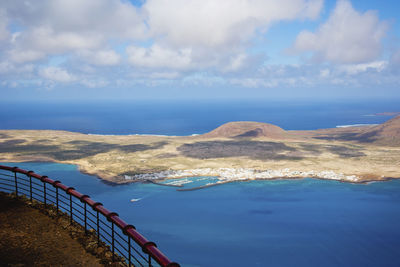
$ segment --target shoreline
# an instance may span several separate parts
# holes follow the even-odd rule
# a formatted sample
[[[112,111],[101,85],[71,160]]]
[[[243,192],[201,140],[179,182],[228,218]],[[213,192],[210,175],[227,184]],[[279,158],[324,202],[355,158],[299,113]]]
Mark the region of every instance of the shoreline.
[[[239,168],[219,168],[215,169],[211,168],[180,170],[172,170],[157,172],[152,172],[130,176],[126,175],[122,176],[104,173],[96,170],[87,170],[84,165],[74,162],[65,162],[42,157],[38,158],[29,157],[29,159],[0,159],[5,162],[13,162],[18,163],[27,162],[54,163],[75,165],[80,173],[93,176],[113,186],[121,185],[138,182],[149,182],[161,186],[180,187],[179,191],[189,191],[227,183],[260,180],[296,179],[302,179],[306,178],[337,181],[358,184],[367,184],[371,182],[377,182],[388,181],[396,179],[400,179],[400,177],[388,177],[374,174],[368,177],[361,177],[354,175],[346,175],[342,173],[336,173],[330,170],[320,171],[299,171],[288,168],[277,170],[266,170]],[[219,182],[214,184],[203,186],[199,188],[180,188],[184,185],[170,185],[157,182],[172,179],[180,179],[205,176],[217,177]],[[226,177],[226,171],[233,173],[235,177]],[[261,177],[263,173],[267,173],[267,176]],[[253,174],[260,174],[258,176]]]
[[[217,175],[215,172],[216,169],[206,168],[204,169],[212,171],[212,175],[201,173],[201,169],[185,170],[170,170],[166,172],[175,172],[180,175],[165,177],[159,177],[164,172],[158,172],[142,174],[137,174],[130,179],[126,179],[126,177],[121,177],[100,173],[97,171],[88,171],[82,166],[76,163],[63,162],[55,160],[45,159],[42,158],[37,160],[33,159],[25,160],[4,160],[4,162],[27,163],[55,163],[72,165],[76,166],[78,171],[83,174],[92,176],[100,180],[113,186],[124,185],[131,183],[142,182],[152,183],[161,186],[174,187],[178,187],[177,191],[192,191],[233,182],[243,182],[267,180],[292,180],[311,178],[309,179],[327,180],[358,184],[366,184],[374,182],[382,182],[400,179],[400,177],[383,177],[376,175],[376,177],[382,177],[379,179],[367,179],[355,176],[356,175],[345,175],[341,173],[336,173],[332,171],[325,171],[317,172],[311,171],[307,172],[297,171],[291,171],[289,168],[283,169],[286,174],[267,177],[247,177],[242,174],[240,178],[227,178],[222,175]],[[183,185],[174,185],[161,183],[157,181],[163,181],[171,179],[180,179],[198,177],[201,176],[207,176],[216,177],[220,180],[216,183],[190,188],[183,188]],[[224,170],[251,170],[257,173],[262,173],[264,170],[237,168],[238,169],[228,168],[218,168]],[[322,177],[318,175],[306,175],[312,173],[323,173],[331,175],[337,175],[340,177]],[[268,170],[270,173],[282,171],[282,170]],[[288,175],[291,173],[301,173],[304,175]],[[144,178],[134,179],[132,178],[136,176]],[[344,179],[341,177],[348,177],[351,179]],[[154,179],[149,179],[152,175]],[[182,175],[183,171],[186,175]]]

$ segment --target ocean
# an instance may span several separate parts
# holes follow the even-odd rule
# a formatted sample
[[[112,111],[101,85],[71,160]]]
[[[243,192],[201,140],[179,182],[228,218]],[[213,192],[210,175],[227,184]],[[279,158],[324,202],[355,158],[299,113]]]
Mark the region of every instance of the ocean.
[[[365,184],[355,184],[313,179],[237,182],[194,191],[178,192],[175,188],[141,183],[113,186],[91,176],[81,174],[74,165],[37,162],[25,163],[2,162],[2,164],[21,167],[60,181],[103,203],[108,209],[118,212],[125,221],[132,224],[149,239],[156,242],[159,248],[171,259],[189,267],[238,266],[306,267],[313,266],[346,266],[353,267],[400,266],[398,254],[400,250],[400,184],[398,180]],[[392,116],[375,116],[376,113],[398,111],[400,106],[397,101],[375,102],[313,102],[305,103],[269,101],[235,102],[198,101],[193,103],[185,102],[125,102],[115,103],[104,102],[90,103],[1,103],[0,108],[0,129],[47,129],[64,130],[95,134],[141,134],[186,135],[205,133],[226,122],[246,120],[272,123],[289,130],[328,128],[343,125],[383,123]],[[131,202],[133,198],[140,201]]]
[[[231,267],[256,266],[289,267],[331,266],[352,267],[395,267],[400,266],[398,254],[400,247],[400,229],[398,225],[400,218],[400,180],[362,184],[353,184],[334,181],[312,179],[236,182],[194,191],[178,192],[175,188],[141,183],[116,186],[111,186],[94,177],[79,173],[76,166],[52,163],[1,163],[26,169],[60,180],[65,184],[77,188],[80,192],[90,195],[93,200],[100,201],[109,209],[117,212],[122,219],[132,224],[149,239],[156,242],[159,248],[171,259],[178,262],[183,266],[192,267],[199,266],[210,267],[227,266]],[[132,198],[141,199],[131,203]]]
[[[300,102],[292,101],[269,101],[265,100],[245,101],[202,101],[144,101],[96,102],[0,102],[0,129],[43,129],[64,130],[92,134],[114,134],[118,135],[133,134],[182,135],[203,134],[225,123],[232,121],[254,121],[271,123],[288,130],[309,130],[321,128],[330,128],[342,125],[382,123],[390,118],[390,116],[373,116],[377,113],[400,111],[400,101],[370,101],[366,102],[344,101],[304,101]]]

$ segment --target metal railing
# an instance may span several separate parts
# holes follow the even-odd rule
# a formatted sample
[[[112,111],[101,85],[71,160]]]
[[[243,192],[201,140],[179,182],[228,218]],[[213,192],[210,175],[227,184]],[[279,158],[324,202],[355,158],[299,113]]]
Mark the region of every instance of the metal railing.
[[[0,189],[7,192],[15,192],[16,196],[23,194],[31,200],[35,200],[43,203],[45,207],[49,205],[54,205],[58,213],[64,212],[68,214],[70,219],[70,224],[74,221],[80,224],[84,229],[86,235],[89,231],[96,231],[97,237],[97,245],[99,246],[101,241],[109,245],[113,255],[112,260],[119,256],[124,258],[126,266],[147,266],[180,267],[178,263],[172,262],[158,249],[155,243],[148,240],[136,230],[133,225],[128,224],[119,217],[117,213],[107,210],[100,202],[96,202],[87,195],[82,194],[72,187],[69,187],[56,180],[51,179],[46,176],[42,176],[31,171],[27,171],[16,167],[0,166]]]

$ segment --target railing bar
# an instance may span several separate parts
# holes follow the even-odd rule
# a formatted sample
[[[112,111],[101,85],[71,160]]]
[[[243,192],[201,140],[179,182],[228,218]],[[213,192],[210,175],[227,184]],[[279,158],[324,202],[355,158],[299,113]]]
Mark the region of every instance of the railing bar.
[[[6,185],[8,186],[12,186],[14,185],[10,184],[0,182],[0,184]]]
[[[78,192],[71,193],[67,190],[69,196],[69,210],[70,224],[74,221],[84,226],[86,235],[89,227],[94,228],[97,226],[98,243],[100,237],[104,238],[105,242],[111,245],[113,260],[114,262],[117,253],[126,258],[126,253],[129,253],[128,258],[129,266],[131,266],[131,259],[135,260],[141,266],[143,266],[142,262],[136,258],[136,252],[138,257],[148,262],[149,266],[152,266],[152,260],[154,256],[157,261],[164,262],[164,258],[158,258],[157,254],[147,254],[149,258],[147,259],[134,247],[143,248],[140,244],[135,242],[131,245],[132,238],[128,236],[118,226],[116,230],[114,220],[110,221],[111,226],[104,222],[102,218],[107,218],[97,211],[97,216],[87,208],[87,202],[82,200],[83,198],[78,199],[75,195],[82,196],[82,194]],[[12,170],[13,176],[0,172],[0,188],[8,191],[12,191],[12,182],[4,178],[14,178],[14,186],[16,196],[20,194],[27,195],[31,198],[43,203],[45,205],[56,205],[57,211],[64,210],[67,214],[68,206],[68,201],[62,201],[68,199],[64,194],[59,194],[59,188],[55,186],[51,180],[44,176],[33,175],[35,179],[29,175],[33,172],[14,168]],[[0,168],[9,170],[11,171],[9,167],[0,166]],[[47,185],[53,184],[54,189]],[[97,223],[93,222],[96,216]],[[128,245],[125,238],[128,237]],[[36,181],[43,181],[41,184]],[[122,263],[126,266],[126,261]],[[61,188],[65,188],[64,184]],[[110,240],[107,236],[112,238]]]
[[[69,204],[66,202],[60,199],[59,198],[59,202],[63,204],[68,206]]]
[[[19,184],[19,188],[29,188],[29,185],[28,184],[20,183]]]
[[[97,216],[95,215],[97,214],[93,213],[92,212],[89,208],[88,211],[87,209],[88,213],[94,217]]]
[[[126,244],[126,240],[123,238],[125,237],[123,237],[116,232],[114,232],[118,235],[116,236],[121,240],[123,240]]]
[[[7,173],[0,173],[2,175],[12,178],[14,178],[14,175],[11,175]]]
[[[98,228],[101,230],[110,237],[111,237],[111,234],[106,231],[106,230],[101,227]]]
[[[74,210],[81,215],[84,216],[84,213],[80,212],[82,211],[78,209],[77,210],[74,206]]]
[[[3,181],[11,183],[13,182],[9,179],[2,179],[0,178],[1,181]]]
[[[47,188],[47,191],[51,192],[55,194],[56,192],[56,190],[54,190],[51,188]]]
[[[24,177],[20,176],[17,176],[18,180],[20,180],[28,182],[29,180]]]
[[[7,191],[8,192],[12,192],[12,189],[7,188],[3,187],[0,187],[0,189],[3,189]]]
[[[132,254],[132,258],[141,266],[144,267],[144,266],[141,261],[141,260],[137,258],[133,255]],[[146,259],[143,260],[146,261]]]
[[[119,255],[125,258],[128,256],[124,255],[125,254],[116,247],[115,249],[117,253],[121,254]]]
[[[104,222],[100,220],[100,221],[102,224],[110,229],[111,229],[111,226],[110,226]]]
[[[136,251],[137,255],[139,255],[143,260],[147,261],[147,260],[142,254],[142,253],[135,248],[133,244],[131,247],[134,251],[135,253]],[[138,245],[139,246],[136,242],[134,244]],[[133,257],[135,256],[133,255],[132,255]]]
[[[96,224],[96,222],[90,218],[88,216],[88,221],[93,222],[91,223]]]
[[[116,243],[122,247],[127,253],[128,251],[128,249],[126,247],[126,240],[124,240],[124,244],[120,243],[117,239],[115,239]]]
[[[69,201],[69,199],[66,195],[62,194],[59,194],[59,196],[63,198],[65,200]]]
[[[115,247],[116,252],[120,254],[120,256],[122,256],[126,258],[128,256],[126,256],[124,251],[122,251],[117,247]],[[122,245],[121,247],[123,247]]]
[[[34,181],[36,180],[32,180],[32,183],[35,185],[41,186],[41,184],[36,182]]]
[[[107,237],[102,234],[98,235],[105,241],[107,242],[104,242],[110,244],[111,243],[109,239],[107,239]]]
[[[24,193],[25,191],[24,195],[27,196],[26,192],[27,193],[29,193],[29,190],[26,188],[20,188],[21,192],[23,191]]]
[[[95,231],[96,226],[94,222],[93,224],[90,222],[88,222],[88,229],[93,229]]]
[[[33,197],[33,199],[39,202],[41,202],[41,200],[42,199],[38,198]],[[39,197],[41,197],[40,195]]]
[[[0,179],[4,182],[7,182],[8,185],[8,183],[12,184],[12,181],[11,181],[7,179],[8,180],[4,179]]]
[[[32,188],[42,192],[41,189],[32,185]],[[39,186],[41,186],[40,184]]]
[[[32,194],[38,196],[36,197],[41,197],[42,199],[42,195],[38,193],[33,191],[32,193],[34,193]],[[42,200],[39,201],[42,202]]]

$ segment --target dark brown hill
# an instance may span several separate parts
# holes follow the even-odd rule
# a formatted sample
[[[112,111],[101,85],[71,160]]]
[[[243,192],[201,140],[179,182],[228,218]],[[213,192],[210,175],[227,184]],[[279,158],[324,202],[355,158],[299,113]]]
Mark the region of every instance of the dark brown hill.
[[[227,138],[237,138],[246,137],[251,138],[260,137],[279,138],[285,135],[286,131],[279,127],[271,124],[265,123],[253,122],[243,121],[238,122],[231,122],[224,124],[210,132],[203,135],[203,137],[212,138],[224,137]]]
[[[350,141],[354,141],[362,143],[372,143],[397,146],[400,145],[400,115],[386,122],[375,126],[359,127],[352,127],[337,129],[338,128],[330,129],[326,129],[313,131],[309,131],[313,136],[315,138],[320,139],[333,140]]]
[[[382,124],[378,125],[374,127],[369,131],[374,132],[375,132],[377,136],[388,138],[400,138],[400,115],[399,115]]]
[[[373,141],[379,143],[392,144],[400,144],[400,115],[391,119],[384,123],[371,128],[365,132],[360,135],[363,136],[371,136],[369,137],[375,140]]]

